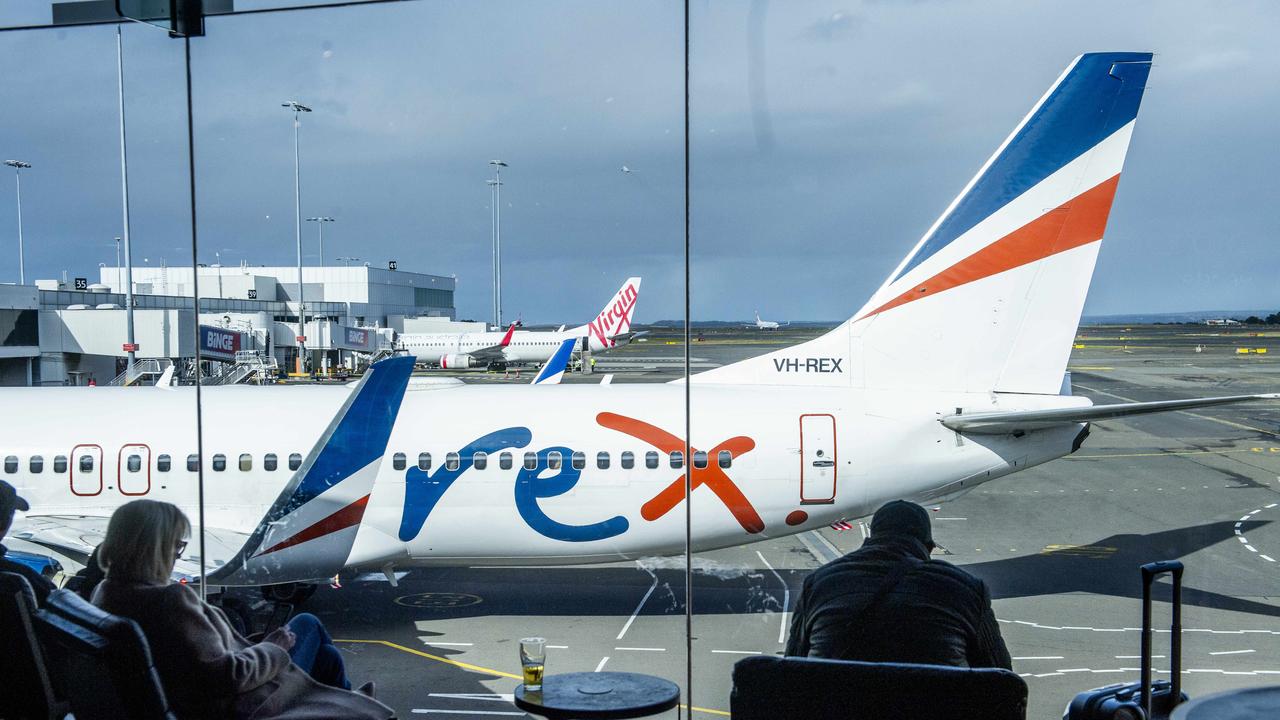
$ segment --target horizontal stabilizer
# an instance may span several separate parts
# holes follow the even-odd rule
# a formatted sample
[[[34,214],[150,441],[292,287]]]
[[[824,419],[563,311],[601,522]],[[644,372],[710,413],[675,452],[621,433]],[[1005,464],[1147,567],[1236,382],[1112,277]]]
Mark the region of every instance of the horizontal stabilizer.
[[[1116,404],[1025,411],[987,412],[968,414],[954,414],[943,417],[940,422],[949,429],[968,434],[1000,435],[1046,429],[1071,424],[1092,422],[1136,415],[1185,410],[1252,401],[1280,399],[1280,393]]]

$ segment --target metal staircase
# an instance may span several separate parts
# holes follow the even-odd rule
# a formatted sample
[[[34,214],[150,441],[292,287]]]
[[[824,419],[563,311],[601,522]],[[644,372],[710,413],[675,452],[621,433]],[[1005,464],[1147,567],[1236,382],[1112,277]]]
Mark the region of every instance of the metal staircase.
[[[153,384],[173,363],[169,358],[147,358],[137,360],[129,364],[121,374],[106,384],[110,386],[129,386],[137,384]]]

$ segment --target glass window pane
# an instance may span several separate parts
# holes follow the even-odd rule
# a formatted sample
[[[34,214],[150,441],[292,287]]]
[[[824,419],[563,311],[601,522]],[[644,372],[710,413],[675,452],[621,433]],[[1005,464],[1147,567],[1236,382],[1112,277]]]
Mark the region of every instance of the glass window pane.
[[[95,464],[93,455],[81,455],[78,459],[79,470],[82,472],[92,472]]]
[[[502,452],[499,457],[499,465],[500,469],[507,470],[511,469],[513,465],[513,455],[509,452]]]
[[[221,453],[213,455],[212,461],[212,471],[219,472],[225,471],[227,463],[225,454],[219,454]]]
[[[445,468],[448,470],[457,470],[460,466],[460,457],[458,453],[454,452],[450,452],[446,454],[445,463]]]
[[[38,474],[42,473],[44,466],[44,460],[42,456],[37,455],[30,457],[29,466],[30,474]]]
[[[273,471],[277,470],[278,464],[278,459],[276,454],[272,453],[264,454],[263,465],[264,470],[269,471]]]
[[[647,469],[655,469],[659,467],[659,454],[655,451],[647,451],[645,457],[645,464]]]
[[[610,457],[608,452],[597,452],[597,467],[600,469],[608,469],[610,465]]]
[[[157,456],[157,463],[156,468],[158,472],[169,472],[171,469],[172,460],[170,455],[166,454],[161,454]]]
[[[580,470],[585,468],[586,462],[585,453],[580,451],[574,451],[571,455],[571,464],[574,469]]]
[[[547,465],[548,469],[556,470],[562,468],[562,454],[558,451],[552,451],[547,454]]]
[[[393,469],[397,471],[404,471],[407,465],[406,453],[395,453],[392,458],[393,460]]]
[[[295,471],[299,469],[302,463],[303,459],[302,455],[298,453],[293,453],[289,455],[288,462],[288,469],[291,471]]]
[[[473,456],[473,467],[477,470],[485,470],[487,466],[487,453],[476,451]]]
[[[14,474],[18,472],[19,460],[17,456],[11,456],[6,456],[4,462],[4,469],[6,474]]]
[[[633,452],[629,451],[623,451],[620,455],[620,464],[623,469],[633,469],[635,462],[635,457]]]
[[[68,468],[68,460],[66,456],[58,455],[54,457],[53,470],[54,472],[60,474],[66,473]]]
[[[537,468],[538,464],[538,460],[537,453],[529,451],[525,453],[523,459],[523,467],[527,470],[533,470]]]
[[[694,467],[699,469],[706,468],[708,464],[708,457],[706,452],[702,451],[695,451],[693,455],[693,461]]]
[[[140,471],[142,463],[139,455],[134,454],[127,457],[126,464],[128,472],[135,473]]]
[[[186,464],[188,472],[198,472],[199,468],[199,457],[195,454],[188,455]]]
[[[730,468],[732,464],[732,452],[728,450],[721,450],[718,454],[718,465],[722,468]]]
[[[239,470],[247,472],[252,470],[252,454],[245,453],[240,455],[238,460]]]
[[[674,469],[680,469],[683,465],[683,451],[672,451],[670,454],[670,467]]]
[[[418,469],[424,471],[429,471],[431,467],[432,461],[431,454],[427,452],[423,452],[418,455],[417,465]]]

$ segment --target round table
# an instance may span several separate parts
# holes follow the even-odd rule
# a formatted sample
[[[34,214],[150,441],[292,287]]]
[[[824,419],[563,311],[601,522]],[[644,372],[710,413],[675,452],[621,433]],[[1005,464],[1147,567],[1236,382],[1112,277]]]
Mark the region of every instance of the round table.
[[[606,718],[635,718],[648,716],[674,708],[679,701],[679,688],[668,680],[644,674],[619,672],[580,672],[544,676],[542,691],[528,692],[521,683],[514,692],[514,705],[529,712],[554,720],[592,720]]]
[[[1205,696],[1183,703],[1176,708],[1171,715],[1171,720],[1264,720],[1280,717],[1280,686],[1269,686],[1226,691]]]

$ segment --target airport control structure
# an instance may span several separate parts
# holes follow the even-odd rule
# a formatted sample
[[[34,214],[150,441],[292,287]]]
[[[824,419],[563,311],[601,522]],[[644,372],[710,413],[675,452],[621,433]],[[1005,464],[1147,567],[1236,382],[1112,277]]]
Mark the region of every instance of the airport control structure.
[[[232,384],[255,371],[295,370],[300,346],[304,348],[307,367],[321,374],[359,369],[394,352],[394,338],[401,333],[460,333],[486,330],[484,322],[456,322],[455,277],[400,270],[393,261],[386,269],[366,265],[302,267],[302,302],[307,320],[300,344],[298,329],[298,268],[242,265],[189,267],[133,266],[134,346],[128,345],[126,268],[100,265],[98,279],[79,277],[35,281],[35,285],[0,285],[0,386],[130,384],[160,376],[171,365],[180,373],[194,364],[198,336],[206,384]],[[198,283],[200,300],[198,319],[193,298]],[[138,362],[129,365],[130,350]]]

